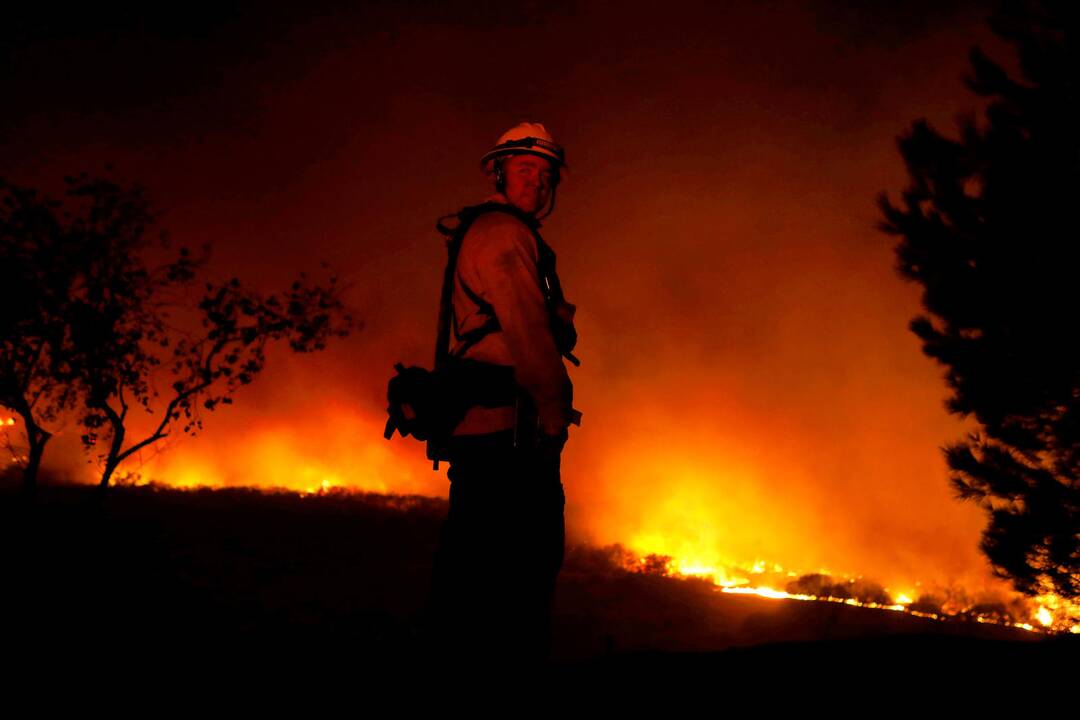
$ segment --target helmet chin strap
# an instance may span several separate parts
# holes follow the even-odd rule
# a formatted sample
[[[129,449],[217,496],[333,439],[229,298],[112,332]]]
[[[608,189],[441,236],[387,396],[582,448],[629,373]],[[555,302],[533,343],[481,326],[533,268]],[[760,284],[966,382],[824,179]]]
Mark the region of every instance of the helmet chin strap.
[[[551,215],[554,210],[555,206],[556,198],[556,194],[558,185],[557,183],[552,186],[551,197],[548,209],[543,215],[537,217],[537,220],[547,219],[546,218]]]

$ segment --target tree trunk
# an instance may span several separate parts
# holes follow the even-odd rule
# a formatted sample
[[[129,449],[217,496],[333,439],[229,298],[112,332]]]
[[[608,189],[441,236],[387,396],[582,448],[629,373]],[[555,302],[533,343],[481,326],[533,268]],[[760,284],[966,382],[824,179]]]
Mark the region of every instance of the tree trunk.
[[[110,479],[114,471],[118,464],[113,462],[111,456],[106,464],[102,477],[98,486],[103,490],[108,488]]]
[[[122,449],[125,437],[125,432],[123,424],[114,420],[112,424],[113,428],[113,436],[104,471],[99,486],[103,490],[108,489],[110,479],[113,473],[120,463],[119,457]]]
[[[23,471],[23,480],[22,491],[25,498],[33,498],[36,494],[38,486],[37,478],[46,443],[51,438],[51,434],[33,423],[32,418],[26,423],[29,446],[28,462]]]

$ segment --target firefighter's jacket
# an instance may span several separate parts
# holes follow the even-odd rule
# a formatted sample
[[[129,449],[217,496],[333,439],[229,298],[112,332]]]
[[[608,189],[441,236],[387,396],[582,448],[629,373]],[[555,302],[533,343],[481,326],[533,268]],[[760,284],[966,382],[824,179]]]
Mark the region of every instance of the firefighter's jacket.
[[[489,318],[462,287],[462,282],[477,296],[492,307],[500,328],[484,336],[475,344],[466,348],[462,357],[495,364],[513,366],[516,383],[534,400],[543,432],[557,435],[569,426],[572,401],[572,384],[552,334],[549,315],[537,268],[539,253],[533,233],[518,219],[503,212],[488,212],[477,218],[465,234],[458,257],[452,298],[454,319],[449,351],[456,356],[464,343],[459,337],[484,324]],[[453,435],[487,433],[513,428],[515,420],[514,406],[488,408],[473,406],[455,429]],[[572,318],[574,307],[568,303],[557,310],[566,317]],[[509,202],[503,194],[497,193],[486,200],[504,203]]]

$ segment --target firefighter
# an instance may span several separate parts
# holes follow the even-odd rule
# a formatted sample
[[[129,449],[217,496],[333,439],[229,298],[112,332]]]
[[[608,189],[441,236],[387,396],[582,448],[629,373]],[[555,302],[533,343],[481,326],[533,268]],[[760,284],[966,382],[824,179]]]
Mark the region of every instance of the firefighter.
[[[540,221],[554,210],[556,190],[565,167],[564,152],[542,124],[525,122],[508,130],[480,162],[494,184],[494,193],[469,216],[456,260],[446,276],[453,281],[450,356],[511,368],[517,395],[498,406],[470,406],[445,446],[450,484],[449,508],[436,553],[427,610],[428,626],[439,658],[467,658],[498,667],[507,660],[541,664],[550,654],[552,598],[564,555],[564,491],[561,479],[561,455],[571,422],[578,423],[581,415],[572,407],[573,388],[562,357],[574,358],[573,305],[565,301],[555,269],[555,254],[539,235]]]

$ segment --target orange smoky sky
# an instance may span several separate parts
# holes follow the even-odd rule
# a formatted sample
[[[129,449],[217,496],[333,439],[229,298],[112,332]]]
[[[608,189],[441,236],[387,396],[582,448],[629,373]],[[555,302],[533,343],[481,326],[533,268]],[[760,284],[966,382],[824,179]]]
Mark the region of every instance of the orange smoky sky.
[[[204,416],[205,432],[195,439],[177,436],[140,471],[179,484],[337,485],[392,492],[446,495],[445,466],[433,473],[420,442],[382,439],[386,386],[394,362],[430,365],[445,251],[434,220],[487,194],[478,159],[504,129],[522,120],[542,121],[567,148],[570,172],[543,233],[556,252],[567,298],[577,305],[580,368],[569,368],[584,423],[572,429],[563,462],[569,532],[575,538],[676,555],[691,563],[774,563],[793,570],[863,574],[905,593],[922,583],[994,587],[978,546],[982,511],[952,499],[940,446],[961,436],[967,425],[944,412],[942,370],[922,354],[906,323],[919,311],[919,291],[893,272],[893,240],[875,230],[877,192],[897,198],[907,179],[894,139],[919,116],[951,134],[956,114],[982,105],[962,84],[973,44],[1008,64],[1013,56],[987,28],[979,3],[758,3],[499,3],[377,3],[358,8],[235,9],[215,18],[122,17],[18,22],[4,33],[13,102],[0,124],[0,173],[17,182],[56,189],[61,174],[113,165],[118,176],[146,183],[176,244],[213,243],[214,278],[237,276],[269,292],[325,259],[344,282],[363,329],[319,354],[270,353],[267,370],[228,407]],[[94,469],[75,457],[77,429],[68,424],[45,463],[70,464],[91,480]]]

